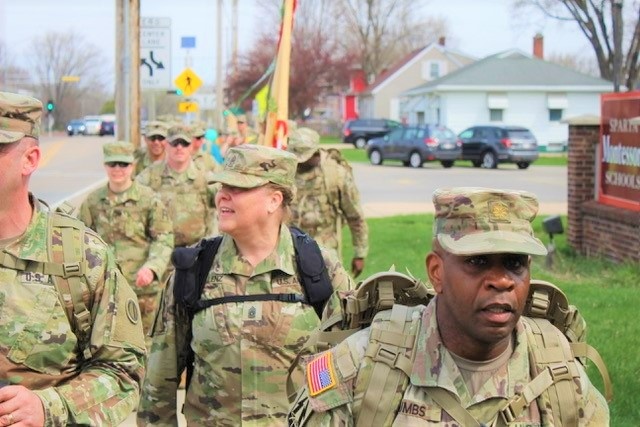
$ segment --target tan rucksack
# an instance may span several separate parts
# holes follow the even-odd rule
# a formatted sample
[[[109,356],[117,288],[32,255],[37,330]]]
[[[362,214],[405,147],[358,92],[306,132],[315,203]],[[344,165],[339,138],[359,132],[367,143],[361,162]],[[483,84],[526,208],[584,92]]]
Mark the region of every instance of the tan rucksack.
[[[356,426],[390,425],[395,417],[412,369],[415,355],[413,350],[420,325],[422,312],[435,294],[434,290],[420,281],[396,272],[391,271],[375,274],[361,282],[356,289],[342,296],[344,314],[324,313],[320,328],[310,337],[306,347],[322,351],[334,346],[355,332],[371,325],[369,340],[361,366],[366,367],[358,373],[354,395],[358,397],[352,407]],[[554,420],[556,425],[568,426],[577,425],[579,417],[577,403],[579,399],[574,381],[579,375],[577,364],[590,358],[602,375],[607,401],[612,399],[612,387],[607,369],[597,350],[586,343],[586,323],[575,307],[569,304],[563,292],[552,283],[532,279],[526,306],[522,317],[531,345],[530,358],[533,379],[520,394],[515,396],[505,405],[497,410],[499,422],[505,425],[517,418],[533,400],[539,399],[544,406],[553,408],[551,414],[543,416],[543,425]],[[443,390],[429,395],[462,426],[481,426],[458,401]],[[554,417],[550,421],[544,417]]]

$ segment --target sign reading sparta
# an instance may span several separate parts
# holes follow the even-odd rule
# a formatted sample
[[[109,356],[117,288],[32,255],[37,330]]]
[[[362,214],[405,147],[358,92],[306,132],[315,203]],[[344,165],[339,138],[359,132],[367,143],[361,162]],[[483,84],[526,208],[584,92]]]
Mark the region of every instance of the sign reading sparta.
[[[599,174],[597,178],[598,188],[598,199],[601,203],[633,210],[640,211],[640,92],[603,94],[601,100],[601,112],[600,141],[598,153],[599,169]]]
[[[183,91],[183,96],[189,96],[193,94],[202,84],[202,80],[196,75],[194,71],[187,67],[174,81],[175,85]]]
[[[142,89],[166,89],[171,87],[171,18],[140,17],[140,81]]]

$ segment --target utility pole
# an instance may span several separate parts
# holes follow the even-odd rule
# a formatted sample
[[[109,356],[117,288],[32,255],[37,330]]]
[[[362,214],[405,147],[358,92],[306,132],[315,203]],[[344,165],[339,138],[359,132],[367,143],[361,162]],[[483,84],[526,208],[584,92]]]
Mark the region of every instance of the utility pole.
[[[216,102],[215,115],[216,113],[215,121],[217,129],[221,129],[223,125],[222,115],[224,106],[223,93],[222,61],[222,20],[223,0],[218,0],[217,5],[217,41],[216,64]]]
[[[234,75],[237,71],[238,63],[238,0],[233,0],[232,7],[232,55],[231,59],[232,67],[232,72]]]
[[[129,42],[131,62],[130,63],[130,80],[129,85],[130,89],[129,130],[129,141],[137,148],[139,147],[141,138],[140,131],[140,109],[141,103],[140,80],[140,0],[129,0],[129,32],[130,38]]]
[[[623,0],[613,0],[612,5],[613,42],[614,46],[613,63],[613,74],[614,92],[620,92],[620,88],[622,77],[622,45],[623,29],[622,14]]]

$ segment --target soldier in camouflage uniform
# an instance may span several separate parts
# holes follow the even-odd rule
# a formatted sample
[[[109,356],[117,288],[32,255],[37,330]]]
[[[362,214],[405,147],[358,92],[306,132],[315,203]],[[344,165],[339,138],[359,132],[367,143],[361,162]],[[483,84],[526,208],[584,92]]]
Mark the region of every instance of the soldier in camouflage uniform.
[[[191,125],[190,129],[192,156],[194,164],[200,169],[205,171],[214,172],[219,169],[219,165],[208,151],[204,151],[202,148],[205,141],[206,125],[203,123],[196,123]]]
[[[137,295],[145,334],[149,332],[156,312],[161,289],[161,285],[173,248],[173,228],[165,207],[153,190],[132,180],[134,146],[126,142],[105,143],[103,147],[105,168],[108,178],[108,184],[92,192],[81,205],[79,217],[86,225],[96,231],[112,248],[123,274]]]
[[[209,172],[198,169],[192,161],[191,154],[189,130],[183,125],[169,127],[166,151],[166,160],[152,165],[136,177],[136,181],[151,188],[158,193],[163,203],[167,208],[173,225],[174,237],[174,243],[176,247],[187,246],[197,243],[203,237],[217,234],[215,211],[215,186],[209,183]]]
[[[529,291],[531,255],[543,255],[547,252],[543,244],[535,237],[530,224],[537,212],[538,202],[532,193],[466,187],[438,190],[434,194],[435,215],[433,249],[426,258],[427,274],[438,296],[417,312],[413,361],[394,359],[395,366],[407,369],[408,382],[404,389],[372,390],[379,400],[396,392],[385,422],[376,425],[413,426],[470,426],[491,425],[536,426],[563,425],[563,419],[551,411],[549,394],[544,393],[508,416],[508,424],[499,412],[516,396],[522,394],[530,383],[534,391],[541,388],[541,382],[533,387],[529,353],[539,351],[521,317]],[[371,372],[371,364],[363,361],[369,345],[371,327],[359,331],[332,349],[317,356],[307,364],[308,381],[292,407],[290,426],[351,426],[367,414],[359,411],[367,389],[359,388],[358,381]],[[575,392],[573,401],[565,402],[565,406],[576,406],[577,426],[608,426],[608,407],[603,397],[590,382],[582,365],[574,362],[577,373],[564,379]],[[402,342],[402,334],[397,334],[396,342]],[[553,361],[559,361],[556,347]]]
[[[269,301],[245,301],[215,305],[197,313],[191,326],[193,338],[190,344],[195,354],[194,372],[186,393],[186,401],[183,411],[189,425],[212,426],[236,426],[243,425],[280,426],[285,424],[288,406],[285,388],[288,367],[304,345],[309,335],[319,324],[318,316],[311,306],[297,302]],[[296,165],[296,157],[284,151],[257,145],[243,145],[230,150],[221,173],[214,174],[214,180],[223,184],[215,197],[219,208],[219,228],[224,234],[204,287],[203,298],[303,292],[296,270],[295,252],[291,234],[285,225],[291,202],[295,196],[294,178]],[[176,425],[176,388],[185,363],[183,355],[179,354],[184,347],[189,325],[181,310],[175,310],[173,300],[173,281],[170,280],[157,318],[138,417],[139,425]],[[346,290],[352,287],[351,279],[333,254],[322,249],[322,255],[334,290]],[[326,310],[340,310],[336,294],[327,303]],[[293,378],[298,387],[302,380],[297,376]]]
[[[134,293],[118,270],[113,253],[101,239],[78,220],[64,214],[51,211],[28,191],[29,178],[37,168],[41,154],[38,142],[42,104],[37,99],[0,91],[0,425],[49,426],[84,425],[116,425],[122,422],[137,404],[144,371],[145,349],[139,310]]]
[[[146,149],[141,148],[135,152],[135,167],[134,176],[139,174],[145,169],[152,164],[162,162],[165,157],[165,147],[168,125],[160,121],[149,121],[145,128],[144,138]]]
[[[297,200],[292,207],[293,211],[292,224],[300,228],[309,234],[322,245],[337,252],[341,258],[341,241],[343,220],[347,223],[351,231],[354,254],[351,267],[352,274],[356,277],[362,272],[368,250],[368,229],[360,203],[360,195],[349,166],[338,161],[331,151],[319,149],[319,134],[310,128],[297,128],[292,131],[289,140],[287,150],[295,154],[298,158],[299,163],[296,176],[296,183],[298,194]]]

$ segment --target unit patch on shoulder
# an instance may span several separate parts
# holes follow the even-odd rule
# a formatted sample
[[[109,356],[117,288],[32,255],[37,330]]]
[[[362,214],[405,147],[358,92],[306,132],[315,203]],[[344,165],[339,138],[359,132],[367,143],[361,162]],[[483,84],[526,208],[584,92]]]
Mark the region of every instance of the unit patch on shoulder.
[[[332,360],[332,353],[329,350],[309,362],[306,368],[306,373],[309,392],[309,395],[313,397],[335,386],[336,384],[336,374],[333,367]]]

